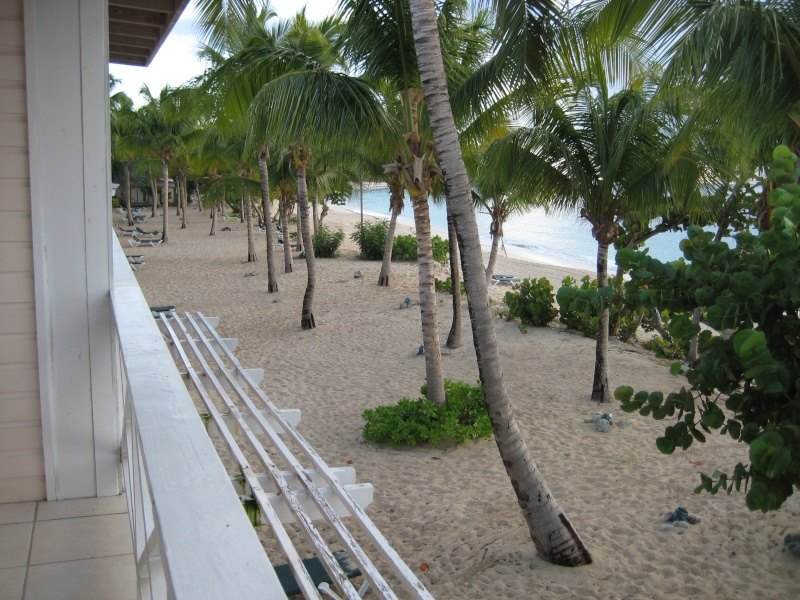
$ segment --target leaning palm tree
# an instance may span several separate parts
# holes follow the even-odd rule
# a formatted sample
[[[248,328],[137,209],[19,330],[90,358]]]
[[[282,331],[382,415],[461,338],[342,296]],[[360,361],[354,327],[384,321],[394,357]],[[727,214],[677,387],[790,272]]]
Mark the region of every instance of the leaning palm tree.
[[[591,555],[552,495],[530,454],[516,422],[504,384],[493,320],[489,306],[477,224],[471,202],[470,186],[451,109],[442,59],[433,0],[411,0],[414,34],[426,101],[453,208],[453,215],[461,242],[462,262],[479,372],[500,455],[511,480],[533,541],[541,555],[557,564],[574,566],[592,563]]]
[[[314,328],[313,300],[316,284],[315,259],[311,237],[307,177],[309,163],[315,153],[337,153],[344,155],[361,140],[374,138],[377,132],[392,132],[392,125],[379,101],[376,91],[362,79],[351,77],[334,70],[340,63],[336,50],[336,39],[340,30],[336,20],[327,20],[315,26],[307,23],[302,13],[296,17],[294,27],[286,36],[286,44],[282,49],[285,55],[304,57],[302,61],[290,61],[287,71],[275,77],[260,89],[252,104],[251,140],[265,132],[280,147],[290,149],[297,180],[297,195],[308,276],[301,317],[301,328],[306,329]],[[284,230],[284,241],[288,245],[288,230]]]
[[[131,207],[131,176],[130,171],[132,161],[143,152],[137,132],[140,124],[133,108],[133,101],[123,92],[118,92],[111,97],[110,137],[113,155],[123,163],[123,191],[127,225],[134,225]]]

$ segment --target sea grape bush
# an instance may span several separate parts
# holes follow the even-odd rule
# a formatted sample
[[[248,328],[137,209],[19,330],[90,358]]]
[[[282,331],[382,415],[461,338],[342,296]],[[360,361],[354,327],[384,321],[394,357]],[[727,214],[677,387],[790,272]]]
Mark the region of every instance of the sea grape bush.
[[[539,279],[525,278],[521,283],[515,284],[510,292],[505,292],[504,301],[508,308],[506,315],[508,320],[519,320],[522,325],[545,326],[556,318],[558,311],[554,304],[553,287],[547,279],[543,277]]]
[[[392,257],[393,260],[402,261],[417,261],[417,241],[415,235],[396,235],[393,240]]]
[[[436,292],[452,294],[453,292],[453,283],[451,277],[447,277],[447,278],[443,280],[435,278],[435,290]],[[462,280],[460,283],[460,289],[461,295],[466,295],[466,288],[465,284]]]
[[[599,289],[597,280],[587,275],[582,278],[580,285],[570,275],[564,278],[556,296],[559,307],[559,321],[569,328],[579,330],[585,337],[596,338],[598,329],[600,313],[606,305],[610,310],[610,323],[616,323],[619,319],[620,323],[618,334],[623,340],[632,337],[638,326],[636,316],[631,303],[627,301],[625,288],[614,278],[610,278],[608,287]]]
[[[416,235],[396,235],[393,241],[392,259],[399,261],[408,261],[412,262],[418,260],[417,244]],[[449,245],[447,241],[437,235],[432,238],[432,252],[434,260],[441,264],[447,264],[448,260]]]
[[[705,434],[715,431],[749,445],[749,464],[737,463],[730,474],[719,470],[710,475],[703,474],[696,493],[746,489],[747,508],[764,512],[778,509],[800,483],[800,235],[800,187],[795,183],[800,176],[796,157],[786,146],[779,146],[773,154],[770,200],[773,205],[772,228],[755,235],[746,230],[735,235],[736,248],[713,240],[714,235],[694,226],[680,245],[687,262],[662,263],[640,252],[620,250],[616,260],[629,272],[642,306],[658,306],[687,314],[674,317],[668,330],[676,339],[687,340],[699,332],[700,359],[687,372],[689,387],[665,397],[661,392],[636,392],[628,385],[615,390],[624,411],[650,415],[657,419],[676,418],[656,441],[658,449],[667,454],[706,440]],[[715,331],[700,331],[687,315],[697,306],[707,306],[707,321]],[[673,373],[680,371],[680,363],[673,364]]]
[[[361,414],[365,421],[363,432],[364,439],[376,443],[385,443],[393,446],[404,445],[434,444],[443,441],[463,442],[472,438],[491,437],[493,432],[480,383],[474,386],[464,382],[452,382],[445,379],[446,404],[439,406],[424,397],[415,399],[403,398],[395,405],[378,407],[366,410]],[[427,386],[422,386],[421,393],[425,396]]]
[[[340,229],[333,230],[323,226],[319,226],[316,234],[312,239],[315,256],[321,258],[333,258],[338,255],[338,251],[345,236],[344,232]]]
[[[356,242],[361,252],[361,258],[368,260],[382,260],[385,248],[389,224],[387,220],[377,220],[370,222],[358,223],[355,230],[351,235],[351,239]]]

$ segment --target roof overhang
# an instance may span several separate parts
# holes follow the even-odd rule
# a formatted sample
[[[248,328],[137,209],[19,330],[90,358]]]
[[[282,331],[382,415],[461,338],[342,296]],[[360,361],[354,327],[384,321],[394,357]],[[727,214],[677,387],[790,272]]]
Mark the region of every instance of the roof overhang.
[[[190,0],[108,0],[109,38],[109,61],[113,63],[138,66],[148,66],[187,5]]]

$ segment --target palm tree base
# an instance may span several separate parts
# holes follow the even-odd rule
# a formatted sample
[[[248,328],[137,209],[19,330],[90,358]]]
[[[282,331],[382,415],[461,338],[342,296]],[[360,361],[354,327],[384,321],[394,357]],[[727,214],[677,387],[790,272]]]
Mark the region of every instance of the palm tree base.
[[[277,282],[273,283],[269,283],[268,286],[268,293],[276,293],[279,291]]]
[[[389,276],[381,276],[378,282],[378,286],[384,287],[388,287],[389,285]]]
[[[315,320],[312,312],[307,314],[304,314],[301,318],[301,328],[304,330],[309,330],[315,328]]]

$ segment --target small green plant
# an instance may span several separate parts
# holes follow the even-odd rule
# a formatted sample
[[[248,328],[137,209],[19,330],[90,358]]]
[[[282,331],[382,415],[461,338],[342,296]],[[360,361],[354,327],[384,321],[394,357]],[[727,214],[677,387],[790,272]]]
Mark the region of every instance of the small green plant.
[[[315,256],[322,258],[333,258],[338,255],[338,251],[344,239],[345,235],[341,229],[332,230],[324,226],[320,226],[316,234],[313,238],[313,244]]]
[[[451,277],[447,277],[444,281],[437,278],[435,278],[435,288],[436,292],[447,293],[452,294],[453,290],[453,285]],[[460,283],[461,295],[466,295],[466,290],[465,284],[462,280]]]
[[[396,235],[393,241],[392,259],[399,261],[418,261],[418,253],[416,236],[412,235]],[[432,254],[435,262],[445,265],[448,263],[449,242],[437,235],[432,238]]]
[[[359,247],[361,251],[361,258],[367,260],[382,260],[385,247],[389,223],[385,220],[378,220],[370,222],[360,223],[356,225],[356,230],[351,234],[351,238]]]
[[[599,324],[600,311],[607,305],[610,311],[610,323],[616,323],[619,319],[619,331],[614,334],[625,340],[633,337],[638,325],[635,313],[618,279],[610,278],[608,287],[599,289],[597,280],[587,275],[582,278],[580,285],[570,275],[564,278],[556,296],[559,307],[559,321],[569,328],[579,330],[585,337],[596,338]]]
[[[534,279],[525,278],[521,283],[513,285],[512,291],[505,293],[504,301],[508,308],[508,320],[519,319],[522,325],[544,326],[554,320],[558,313],[554,305],[553,287],[546,278]]]
[[[432,252],[434,260],[438,263],[444,265],[448,264],[449,248],[449,244],[448,240],[444,239],[437,235],[432,237]]]
[[[410,262],[417,261],[418,256],[417,251],[417,243],[415,235],[396,235],[393,240],[392,259],[398,261],[408,261]]]
[[[403,398],[394,406],[382,406],[366,410],[362,413],[365,423],[363,434],[364,439],[376,443],[386,443],[393,446],[404,445],[434,444],[443,441],[463,442],[470,439],[492,436],[493,432],[479,381],[476,386],[463,382],[452,382],[445,379],[446,403],[442,406],[436,405],[425,397],[415,399]],[[425,396],[427,389],[424,385],[420,391]]]

